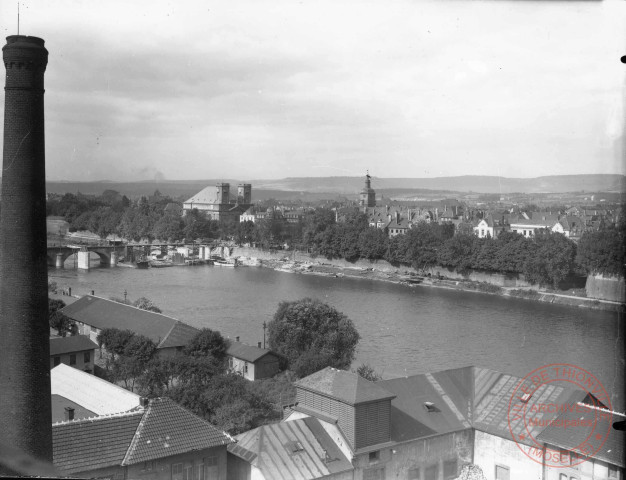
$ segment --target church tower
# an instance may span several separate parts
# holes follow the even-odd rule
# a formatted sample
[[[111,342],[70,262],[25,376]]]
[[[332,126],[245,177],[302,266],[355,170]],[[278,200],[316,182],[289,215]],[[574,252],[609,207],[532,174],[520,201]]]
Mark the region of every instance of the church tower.
[[[12,34],[3,48],[3,59],[6,70],[3,159],[0,226],[0,377],[0,428],[2,443],[44,460],[52,461],[52,428],[49,345],[45,164],[44,116],[44,75],[48,60],[48,53],[41,38]]]
[[[375,190],[371,188],[371,178],[368,171],[365,180],[365,185],[363,189],[360,194],[359,206],[363,207],[376,207]]]

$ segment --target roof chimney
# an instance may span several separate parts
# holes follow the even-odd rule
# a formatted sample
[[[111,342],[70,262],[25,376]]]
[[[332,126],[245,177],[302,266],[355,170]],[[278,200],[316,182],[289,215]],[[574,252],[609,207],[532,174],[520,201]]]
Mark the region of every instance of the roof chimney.
[[[65,407],[64,415],[65,421],[75,420],[74,419],[75,409],[71,407]]]
[[[149,404],[150,401],[149,398],[145,397],[141,397],[140,400],[140,406],[144,408],[147,408]]]
[[[238,336],[236,336],[235,339],[236,342],[239,342],[240,341],[240,337]]]

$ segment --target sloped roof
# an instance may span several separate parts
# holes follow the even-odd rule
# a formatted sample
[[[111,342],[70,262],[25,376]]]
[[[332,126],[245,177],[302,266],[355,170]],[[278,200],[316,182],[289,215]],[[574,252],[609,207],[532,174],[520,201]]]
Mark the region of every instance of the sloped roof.
[[[51,394],[59,395],[98,415],[104,415],[128,411],[138,407],[140,403],[140,396],[95,376],[63,364],[59,364],[50,371],[51,385]]]
[[[81,335],[77,335],[75,336],[50,338],[49,342],[50,346],[50,356],[58,355],[66,353],[93,350],[99,346],[87,336]]]
[[[158,348],[186,346],[199,330],[168,316],[91,295],[86,295],[77,301],[65,307],[61,311],[70,318],[99,329],[109,328],[126,329],[130,330],[137,334],[148,337],[157,344]]]
[[[625,419],[624,415],[604,410],[594,409],[582,404],[577,405],[582,408],[565,410],[548,426],[536,437],[539,441],[571,451],[580,451],[580,447],[591,438],[592,440],[589,444],[594,450],[593,457],[621,467],[626,467],[624,446],[625,434],[613,428],[612,423]],[[577,425],[571,428],[564,428],[564,425]],[[599,440],[591,435],[601,435]]]
[[[228,355],[250,362],[254,362],[268,354],[276,355],[275,353],[267,349],[259,348],[255,346],[251,346],[240,342],[232,341],[227,351]]]
[[[396,396],[385,389],[378,384],[367,380],[354,373],[327,367],[326,368],[310,375],[296,382],[294,386],[317,393],[318,393],[351,405],[386,399],[390,399]]]
[[[151,400],[144,414],[132,443],[123,461],[122,465],[128,465],[198,450],[210,448],[231,443],[232,438],[211,424],[183,408],[167,398],[157,398]]]
[[[77,403],[58,394],[51,394],[52,420],[53,423],[65,421],[65,407],[74,408],[74,419],[80,419],[97,416],[95,412],[87,409]]]
[[[97,417],[88,419],[59,423],[52,425],[53,449],[53,464],[64,475],[90,471],[105,467],[121,465],[141,420],[143,415],[142,410],[113,416]]]
[[[208,186],[184,202],[185,204],[189,203],[198,204],[217,204],[217,193],[216,186]]]
[[[382,387],[396,394],[396,398],[392,401],[392,440],[401,441],[433,434],[441,434],[473,427],[478,430],[511,440],[511,429],[515,435],[529,433],[535,438],[543,427],[526,425],[522,420],[512,423],[510,429],[508,414],[509,402],[517,387],[522,382],[522,378],[480,367],[465,367],[439,372],[423,374],[376,382]],[[583,391],[551,383],[541,386],[527,402],[528,409],[548,398],[554,403],[565,404],[583,400],[587,394]],[[431,402],[437,411],[428,411],[423,402]],[[554,418],[559,412],[546,413],[544,419]]]
[[[243,459],[259,469],[267,479],[282,480],[310,480],[341,472],[353,470],[352,465],[333,441],[316,418],[307,418],[267,425],[246,432],[237,436],[237,443],[228,446],[229,452]]]

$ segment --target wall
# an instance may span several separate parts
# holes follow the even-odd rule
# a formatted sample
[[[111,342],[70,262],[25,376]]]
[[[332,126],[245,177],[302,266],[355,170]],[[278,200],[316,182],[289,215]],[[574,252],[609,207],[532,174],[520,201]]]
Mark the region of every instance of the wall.
[[[185,468],[189,467],[193,468],[192,479],[197,479],[197,467],[202,466],[204,470],[204,480],[227,480],[227,465],[226,446],[221,446],[210,449],[206,449],[159,459],[152,462],[144,462],[137,464],[128,466],[127,479],[150,480],[181,480],[184,478]],[[174,475],[172,465],[181,464],[183,469],[181,475]],[[215,465],[210,466],[208,459],[213,458]]]
[[[241,375],[248,380],[255,380],[255,365],[251,362],[247,362],[244,360],[235,357],[231,357],[232,359],[232,364],[229,363],[229,367],[233,370]]]
[[[356,405],[355,439],[356,443],[355,448],[359,449],[367,446],[390,441],[391,407],[391,399]]]
[[[279,360],[274,354],[268,354],[258,360],[255,365],[255,379],[271,378],[272,377],[279,372]]]
[[[59,357],[61,363],[83,371],[87,369],[93,372],[94,366],[95,349],[85,351],[66,353],[62,354],[53,356],[50,357],[50,366],[51,370],[55,366],[54,361],[55,357]],[[70,355],[76,355],[76,362],[74,365],[70,365]],[[87,364],[84,360],[84,353],[89,352],[90,356],[90,360]]]
[[[624,278],[614,276],[592,275],[588,275],[585,289],[588,297],[604,300],[608,300],[622,302],[626,302],[626,294]]]
[[[535,461],[528,457],[521,450],[515,442],[479,431],[475,431],[474,464],[479,466],[482,470],[487,480],[495,480],[496,465],[504,466],[509,468],[510,476],[510,480],[542,480],[543,476],[543,470],[541,456]]]
[[[326,413],[337,418],[338,418],[338,425],[344,435],[350,446],[354,448],[355,442],[355,411],[354,407],[322,395],[299,388],[297,388],[297,392],[296,399],[298,403]]]
[[[457,478],[462,466],[472,462],[472,429],[451,433],[403,443],[382,449],[378,453],[379,459],[371,462],[369,453],[358,455],[353,462],[355,469],[354,480],[363,480],[364,472],[370,469],[384,468],[384,479],[410,479],[409,471],[416,475],[418,480],[429,480],[434,476],[435,480],[449,480]]]

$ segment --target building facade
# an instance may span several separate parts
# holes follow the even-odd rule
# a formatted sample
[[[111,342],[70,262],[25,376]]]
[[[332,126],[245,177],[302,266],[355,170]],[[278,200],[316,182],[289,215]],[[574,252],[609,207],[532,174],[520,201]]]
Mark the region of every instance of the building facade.
[[[214,187],[207,187],[183,203],[183,212],[186,214],[195,209],[206,214],[210,219],[218,221],[229,220],[233,220],[237,221],[242,214],[252,206],[252,184],[238,184],[236,195],[231,196],[230,183],[219,183]]]

